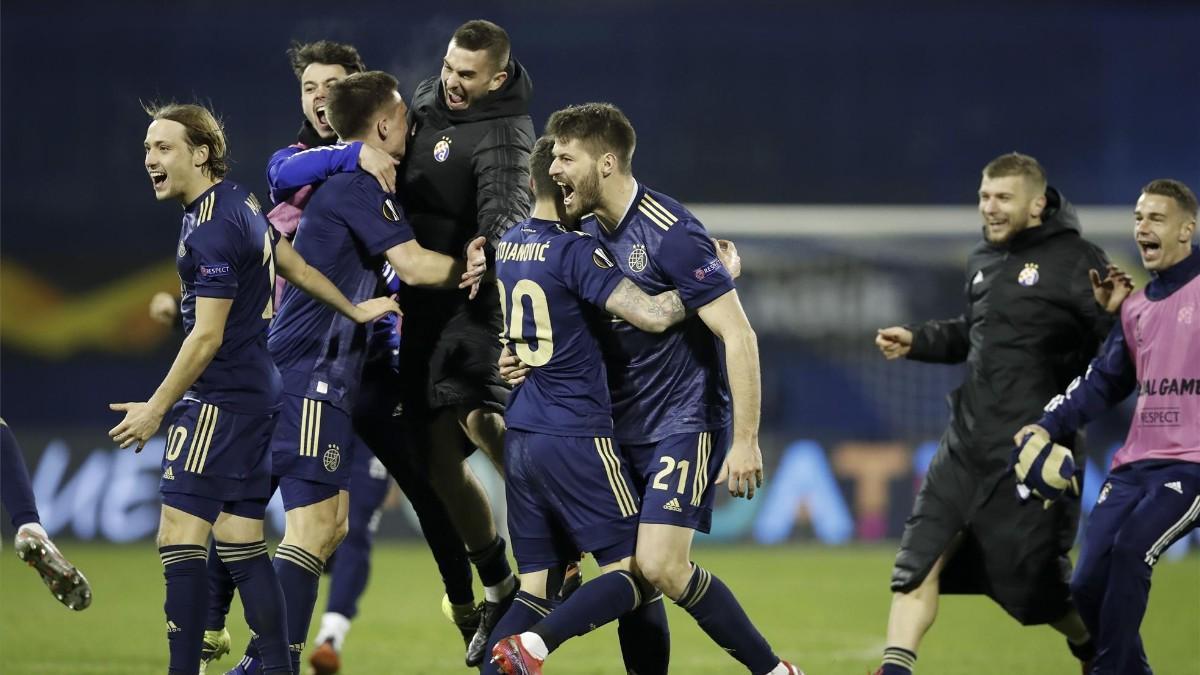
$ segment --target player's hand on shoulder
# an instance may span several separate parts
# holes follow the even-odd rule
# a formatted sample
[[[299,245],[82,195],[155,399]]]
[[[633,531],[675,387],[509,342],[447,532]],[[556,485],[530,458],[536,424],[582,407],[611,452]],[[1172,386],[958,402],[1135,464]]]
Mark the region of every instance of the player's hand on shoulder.
[[[179,315],[179,310],[178,303],[175,297],[169,293],[160,291],[154,294],[150,300],[149,309],[149,314],[152,320],[163,325],[169,326],[173,324]]]
[[[388,193],[395,193],[397,166],[399,162],[388,154],[366,143],[361,144],[358,159],[358,164],[363,170],[375,177],[384,191]]]
[[[1134,285],[1131,277],[1116,265],[1110,263],[1107,267],[1106,276],[1102,279],[1098,271],[1094,269],[1089,269],[1089,276],[1095,301],[1109,314],[1115,314],[1119,312],[1121,304],[1133,291]]]
[[[109,408],[114,411],[125,412],[125,416],[121,422],[107,433],[123,449],[136,442],[138,453],[160,427],[164,414],[156,410],[147,402],[109,403]]]
[[[529,367],[520,360],[517,356],[513,354],[510,347],[506,345],[503,350],[498,361],[500,375],[509,385],[514,386],[522,383],[529,371]]]
[[[390,297],[376,297],[357,304],[354,318],[357,323],[368,323],[389,314],[401,315],[400,308],[394,299]]]
[[[479,287],[487,270],[486,254],[485,250],[486,240],[483,236],[478,236],[468,244],[466,251],[466,258],[467,266],[459,285],[460,289],[470,289],[469,298],[474,299],[478,293]]]
[[[891,360],[907,356],[911,350],[913,335],[911,331],[899,326],[879,329],[874,342],[885,358]]]
[[[712,238],[716,250],[717,256],[722,264],[729,272],[732,278],[736,279],[740,276],[742,268],[741,259],[733,242],[729,240]]]
[[[739,441],[735,439],[730,448],[719,472],[717,482],[726,483],[730,494],[735,497],[753,498],[756,490],[763,485],[763,461],[761,451],[757,441]]]

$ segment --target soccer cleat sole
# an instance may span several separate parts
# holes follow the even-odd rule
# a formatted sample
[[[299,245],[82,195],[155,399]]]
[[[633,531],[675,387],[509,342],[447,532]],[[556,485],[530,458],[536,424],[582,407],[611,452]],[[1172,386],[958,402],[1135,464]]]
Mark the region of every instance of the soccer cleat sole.
[[[40,534],[25,531],[18,533],[15,549],[19,558],[38,572],[45,584],[57,600],[74,611],[81,611],[90,606],[92,599],[92,591],[86,577],[64,557],[54,544]]]

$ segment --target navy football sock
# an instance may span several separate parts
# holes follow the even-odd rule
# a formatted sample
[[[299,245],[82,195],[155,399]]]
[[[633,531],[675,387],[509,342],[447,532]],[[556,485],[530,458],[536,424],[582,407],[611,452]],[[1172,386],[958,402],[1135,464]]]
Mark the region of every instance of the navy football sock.
[[[481,550],[469,553],[469,558],[478,571],[481,582],[485,587],[500,585],[513,575],[506,554],[506,544],[504,539],[498,536],[493,542]]]
[[[887,647],[884,651],[881,669],[881,675],[912,675],[913,669],[915,668],[916,654],[910,650],[898,647]]]
[[[286,600],[287,630],[293,672],[300,673],[299,661],[307,636],[318,592],[318,586],[323,566],[323,562],[316,556],[294,545],[281,545],[277,547],[273,564]]]
[[[206,568],[206,547],[198,545],[171,545],[158,548],[164,568],[164,575],[166,586],[166,599],[164,605],[168,643],[170,656],[169,673],[174,674],[195,673],[199,664],[202,646],[205,605],[207,597]]]
[[[761,675],[770,672],[780,661],[764,638],[754,626],[728,587],[718,578],[694,563],[692,575],[683,593],[675,602],[693,617],[710,638],[756,675]]]
[[[629,572],[616,571],[603,574],[597,578],[584,584],[547,617],[529,629],[541,637],[550,652],[572,637],[582,635],[631,611],[640,604],[641,594],[636,582]]]
[[[8,512],[14,529],[19,529],[22,525],[41,522],[39,516],[27,469],[16,438],[6,423],[0,420],[0,499]]]
[[[235,582],[232,578],[217,549],[217,544],[214,538],[208,552],[207,572],[209,597],[205,630],[218,631],[224,628],[236,588]]]
[[[641,675],[664,675],[668,673],[670,658],[670,634],[665,607],[661,593],[653,599],[640,605],[637,609],[620,617],[618,627],[618,634],[623,658],[626,670]]]
[[[288,645],[285,618],[285,600],[274,569],[268,555],[265,541],[237,544],[228,544],[214,541],[214,546],[223,563],[230,581],[241,595],[246,623],[254,634],[255,658],[261,657],[264,672],[290,673],[292,668]]]
[[[541,599],[519,590],[514,601],[498,623],[488,639],[488,649],[485,653],[480,675],[501,675],[495,664],[491,662],[491,649],[500,639],[513,635],[520,635],[552,612],[560,604],[550,600]]]

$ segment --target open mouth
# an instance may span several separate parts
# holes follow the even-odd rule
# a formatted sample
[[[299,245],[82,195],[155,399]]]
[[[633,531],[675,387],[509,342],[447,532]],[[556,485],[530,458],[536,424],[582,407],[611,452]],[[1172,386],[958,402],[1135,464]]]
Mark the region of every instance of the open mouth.
[[[165,183],[167,179],[167,173],[160,171],[150,171],[149,174],[153,185],[156,190],[162,187]]]
[[[460,93],[447,88],[446,92],[447,100],[451,106],[460,106],[465,104],[466,100],[465,96]]]
[[[314,108],[315,115],[319,124],[323,126],[329,126],[326,114],[326,107],[323,103]]]
[[[575,190],[569,185],[561,181],[557,183],[562,191],[564,206],[570,206],[574,200]]]
[[[1143,257],[1151,257],[1156,256],[1161,249],[1161,244],[1158,242],[1150,240],[1139,240],[1137,243]]]

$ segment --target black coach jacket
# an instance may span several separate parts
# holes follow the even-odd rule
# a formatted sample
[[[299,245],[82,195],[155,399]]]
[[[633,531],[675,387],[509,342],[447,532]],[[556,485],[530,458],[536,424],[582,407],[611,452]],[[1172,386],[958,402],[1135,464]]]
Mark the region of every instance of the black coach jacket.
[[[1022,231],[1001,246],[983,242],[972,251],[967,261],[966,313],[955,319],[912,325],[913,343],[907,358],[930,363],[968,363],[966,380],[948,396],[952,419],[946,436],[947,446],[983,474],[999,478],[1007,468],[1014,433],[1022,426],[1039,420],[1044,405],[1084,371],[1117,317],[1106,313],[1094,299],[1089,278],[1090,268],[1105,276],[1108,259],[1099,247],[1082,238],[1076,210],[1053,188],[1048,188],[1043,225]]]
[[[514,58],[509,65],[509,77],[499,89],[461,111],[452,111],[446,106],[439,76],[423,81],[415,90],[408,118],[410,133],[403,172],[401,196],[416,238],[423,247],[461,258],[467,243],[477,235],[487,236],[489,257],[500,237],[512,225],[528,217],[531,205],[528,162],[535,136],[529,109],[532,87],[528,73]]]

